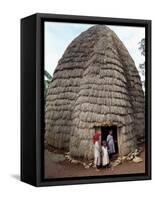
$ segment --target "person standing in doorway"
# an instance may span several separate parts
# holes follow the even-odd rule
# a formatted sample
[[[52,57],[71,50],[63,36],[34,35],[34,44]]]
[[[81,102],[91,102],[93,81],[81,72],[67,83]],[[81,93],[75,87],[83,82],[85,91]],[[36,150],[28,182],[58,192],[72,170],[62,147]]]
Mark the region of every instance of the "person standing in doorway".
[[[112,156],[115,152],[115,146],[114,141],[113,134],[112,130],[110,130],[108,135],[107,138],[107,143],[108,147],[109,157],[112,158]]]
[[[101,136],[100,132],[95,132],[94,136],[93,137],[94,151],[94,164],[96,168],[97,171],[99,171],[101,163],[101,152],[100,137]]]
[[[102,148],[101,146],[102,152],[102,167],[108,167],[109,165],[109,157],[107,143],[106,141],[102,141]]]

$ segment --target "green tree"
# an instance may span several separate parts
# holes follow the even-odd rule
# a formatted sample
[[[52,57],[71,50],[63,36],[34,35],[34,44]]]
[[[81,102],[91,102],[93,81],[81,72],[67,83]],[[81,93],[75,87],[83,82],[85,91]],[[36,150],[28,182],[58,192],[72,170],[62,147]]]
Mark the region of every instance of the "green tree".
[[[145,91],[145,62],[140,64],[139,65],[140,72],[143,78],[142,81],[143,88]],[[141,55],[144,56],[145,56],[145,38],[141,39],[141,41],[139,43],[139,50],[141,51]]]
[[[49,83],[51,82],[52,78],[52,77],[48,71],[46,70],[44,70],[44,83],[45,91],[45,95],[46,97],[48,86],[49,88]]]
[[[46,69],[44,72],[45,77],[49,80],[52,80],[52,76],[50,74]]]

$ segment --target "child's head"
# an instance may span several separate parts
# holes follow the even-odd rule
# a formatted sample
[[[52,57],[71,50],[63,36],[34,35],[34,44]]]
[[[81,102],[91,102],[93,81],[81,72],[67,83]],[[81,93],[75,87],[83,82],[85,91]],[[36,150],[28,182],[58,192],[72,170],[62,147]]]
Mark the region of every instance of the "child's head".
[[[110,130],[109,133],[111,136],[113,134],[112,130]]]
[[[103,139],[102,144],[105,148],[107,145],[106,141],[104,140]]]

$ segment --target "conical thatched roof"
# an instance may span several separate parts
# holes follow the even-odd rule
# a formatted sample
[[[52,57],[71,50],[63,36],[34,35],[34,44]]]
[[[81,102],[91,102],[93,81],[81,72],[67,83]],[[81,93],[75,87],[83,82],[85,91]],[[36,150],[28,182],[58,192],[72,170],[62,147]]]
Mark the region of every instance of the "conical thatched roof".
[[[45,113],[45,121],[46,127],[45,137],[47,142],[54,147],[68,149],[73,156],[83,156],[91,159],[93,150],[92,140],[92,136],[95,126],[115,125],[121,130],[117,137],[121,137],[119,147],[121,153],[125,154],[135,148],[136,142],[136,136],[143,136],[144,132],[144,95],[142,90],[142,86],[139,75],[134,62],[124,45],[112,30],[105,26],[99,25],[90,28],[86,31],[82,33],[76,38],[70,44],[59,61],[54,73],[52,82],[50,84],[46,100]]]

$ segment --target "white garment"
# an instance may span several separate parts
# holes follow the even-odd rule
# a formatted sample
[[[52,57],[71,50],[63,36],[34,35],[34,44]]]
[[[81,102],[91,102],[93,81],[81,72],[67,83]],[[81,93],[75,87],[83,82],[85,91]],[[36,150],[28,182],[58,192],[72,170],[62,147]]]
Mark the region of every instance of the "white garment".
[[[107,138],[108,150],[110,154],[115,153],[115,147],[114,140],[112,135],[108,135]]]
[[[101,162],[100,152],[101,150],[100,146],[99,141],[96,141],[94,145],[94,165],[99,166]]]
[[[107,166],[105,165],[109,164],[109,159],[108,148],[103,146],[102,146],[102,166]]]

